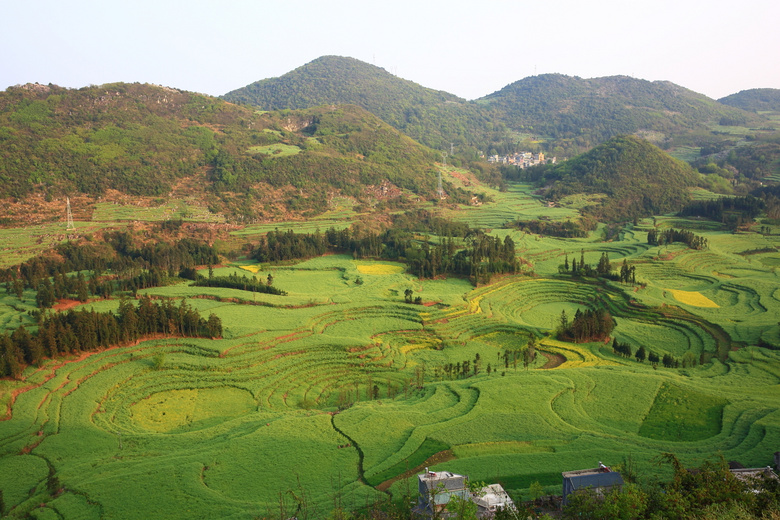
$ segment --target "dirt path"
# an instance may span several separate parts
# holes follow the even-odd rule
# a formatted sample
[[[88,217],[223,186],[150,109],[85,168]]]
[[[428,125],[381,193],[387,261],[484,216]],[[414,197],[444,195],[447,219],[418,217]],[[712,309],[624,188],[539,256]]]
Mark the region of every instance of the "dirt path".
[[[555,368],[561,365],[567,361],[567,360],[563,355],[559,354],[554,354],[542,351],[540,351],[541,354],[548,359],[548,360],[542,368],[543,369],[550,369]]]
[[[451,450],[446,450],[437,453],[428,458],[421,464],[414,468],[410,469],[399,475],[381,483],[374,488],[382,492],[387,492],[391,485],[397,481],[411,477],[423,471],[427,467],[447,462],[456,458]]]

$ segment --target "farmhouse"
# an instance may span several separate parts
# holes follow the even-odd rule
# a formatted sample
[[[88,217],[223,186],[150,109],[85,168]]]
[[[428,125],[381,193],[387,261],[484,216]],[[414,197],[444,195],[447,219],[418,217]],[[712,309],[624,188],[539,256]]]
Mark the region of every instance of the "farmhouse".
[[[419,499],[418,504],[415,508],[415,512],[421,515],[431,517],[435,515],[439,518],[453,495],[463,499],[469,499],[469,491],[466,483],[467,477],[446,471],[430,471],[426,468],[425,473],[418,475],[418,483]]]
[[[494,484],[483,487],[479,493],[472,495],[472,500],[476,503],[478,508],[477,512],[477,516],[481,518],[486,517],[491,517],[500,509],[515,510],[514,504],[512,500],[500,484]]]
[[[580,491],[590,489],[598,495],[604,495],[616,487],[621,489],[624,482],[620,473],[611,471],[611,469],[600,462],[598,468],[565,472],[562,473],[563,481],[563,504],[566,505],[568,495]]]
[[[457,496],[462,499],[474,502],[477,506],[477,517],[482,518],[491,518],[499,509],[508,509],[515,510],[514,503],[500,484],[487,485],[477,492],[470,493],[467,483],[468,477],[446,471],[436,472],[426,469],[425,473],[418,475],[419,502],[413,511],[419,515],[429,517],[445,518],[449,516],[446,507],[452,497]]]
[[[755,483],[763,478],[775,480],[779,479],[778,475],[773,472],[769,466],[762,468],[730,468],[729,471],[740,481],[747,485],[749,489],[755,493],[758,492],[754,487]]]

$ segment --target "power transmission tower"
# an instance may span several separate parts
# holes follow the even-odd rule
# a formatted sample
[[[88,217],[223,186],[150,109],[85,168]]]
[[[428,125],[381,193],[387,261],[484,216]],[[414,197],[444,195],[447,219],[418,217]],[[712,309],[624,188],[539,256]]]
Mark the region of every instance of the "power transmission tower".
[[[441,170],[439,170],[438,175],[438,179],[437,194],[440,199],[444,199],[444,194],[443,190],[442,181]],[[443,161],[443,166],[447,167],[446,166],[446,161],[447,155],[446,153],[442,153]]]
[[[72,214],[70,202],[68,197],[66,197],[66,220],[67,218],[66,229],[68,230],[75,229]]]

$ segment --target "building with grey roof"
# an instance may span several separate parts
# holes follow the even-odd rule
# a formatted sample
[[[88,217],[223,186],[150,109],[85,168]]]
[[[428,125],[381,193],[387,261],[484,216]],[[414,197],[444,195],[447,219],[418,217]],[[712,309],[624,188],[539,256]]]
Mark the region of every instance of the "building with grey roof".
[[[563,481],[563,504],[566,505],[568,496],[573,493],[580,491],[584,491],[589,489],[598,495],[603,495],[615,488],[621,489],[624,483],[621,474],[613,471],[608,467],[600,463],[598,468],[565,472],[562,473]]]

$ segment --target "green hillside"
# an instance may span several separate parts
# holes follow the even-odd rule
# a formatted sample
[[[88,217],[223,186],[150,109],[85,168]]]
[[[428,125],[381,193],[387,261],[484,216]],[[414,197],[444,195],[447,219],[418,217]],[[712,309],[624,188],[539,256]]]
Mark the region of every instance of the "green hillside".
[[[724,139],[710,133],[714,125],[741,126],[764,121],[755,114],[726,105],[669,82],[649,81],[622,76],[587,79],[556,74],[548,74],[526,78],[509,85],[499,91],[474,101],[467,101],[445,92],[433,90],[395,76],[383,69],[352,58],[324,56],[277,78],[264,79],[225,94],[224,99],[269,110],[307,108],[321,105],[346,103],[359,105],[414,139],[433,148],[446,149],[454,142],[460,152],[508,153],[531,145],[528,137],[538,137],[536,144],[557,155],[571,156],[617,135],[636,133],[647,135],[657,143],[688,135],[680,144],[719,142]]]
[[[749,111],[775,111],[780,112],[780,89],[764,88],[755,88],[741,91],[717,100],[723,104]]]
[[[360,198],[365,186],[386,181],[420,194],[432,194],[436,186],[432,163],[440,156],[410,140],[362,108],[352,106],[263,113],[212,97],[151,85],[117,83],[72,90],[54,86],[32,85],[10,88],[0,95],[0,197],[23,197],[34,191],[45,192],[49,197],[81,192],[97,196],[113,189],[135,196],[165,196],[184,178],[198,178],[200,186],[225,201],[231,191],[249,195],[241,203],[243,213],[252,214],[261,203],[262,195],[274,189],[293,188],[299,197],[279,201],[291,209],[320,209],[327,193],[335,190]],[[299,204],[311,194],[311,202]]]
[[[264,79],[225,94],[222,98],[232,102],[248,104],[265,110],[300,109],[329,104],[356,104],[373,113],[389,124],[428,146],[447,149],[452,141],[460,145],[500,140],[505,137],[503,129],[494,129],[492,123],[495,118],[489,112],[452,94],[427,88],[395,76],[383,69],[352,58],[335,56],[323,56],[277,78]]]
[[[753,117],[741,110],[721,105],[716,101],[672,83],[663,81],[653,82],[621,76],[586,79],[558,74],[546,74],[523,79],[477,101],[482,105],[494,109],[504,123],[512,129],[550,136],[566,145],[567,141],[581,147],[589,147],[617,135],[647,131],[659,133],[665,137],[690,131],[710,123],[744,124]]]
[[[554,200],[577,193],[606,194],[607,198],[599,205],[587,209],[602,219],[613,220],[660,214],[678,210],[690,196],[686,188],[694,186],[699,178],[697,172],[685,162],[673,158],[649,142],[634,136],[618,136],[570,160],[551,168],[543,174],[543,184],[554,183],[547,193],[548,197]]]

